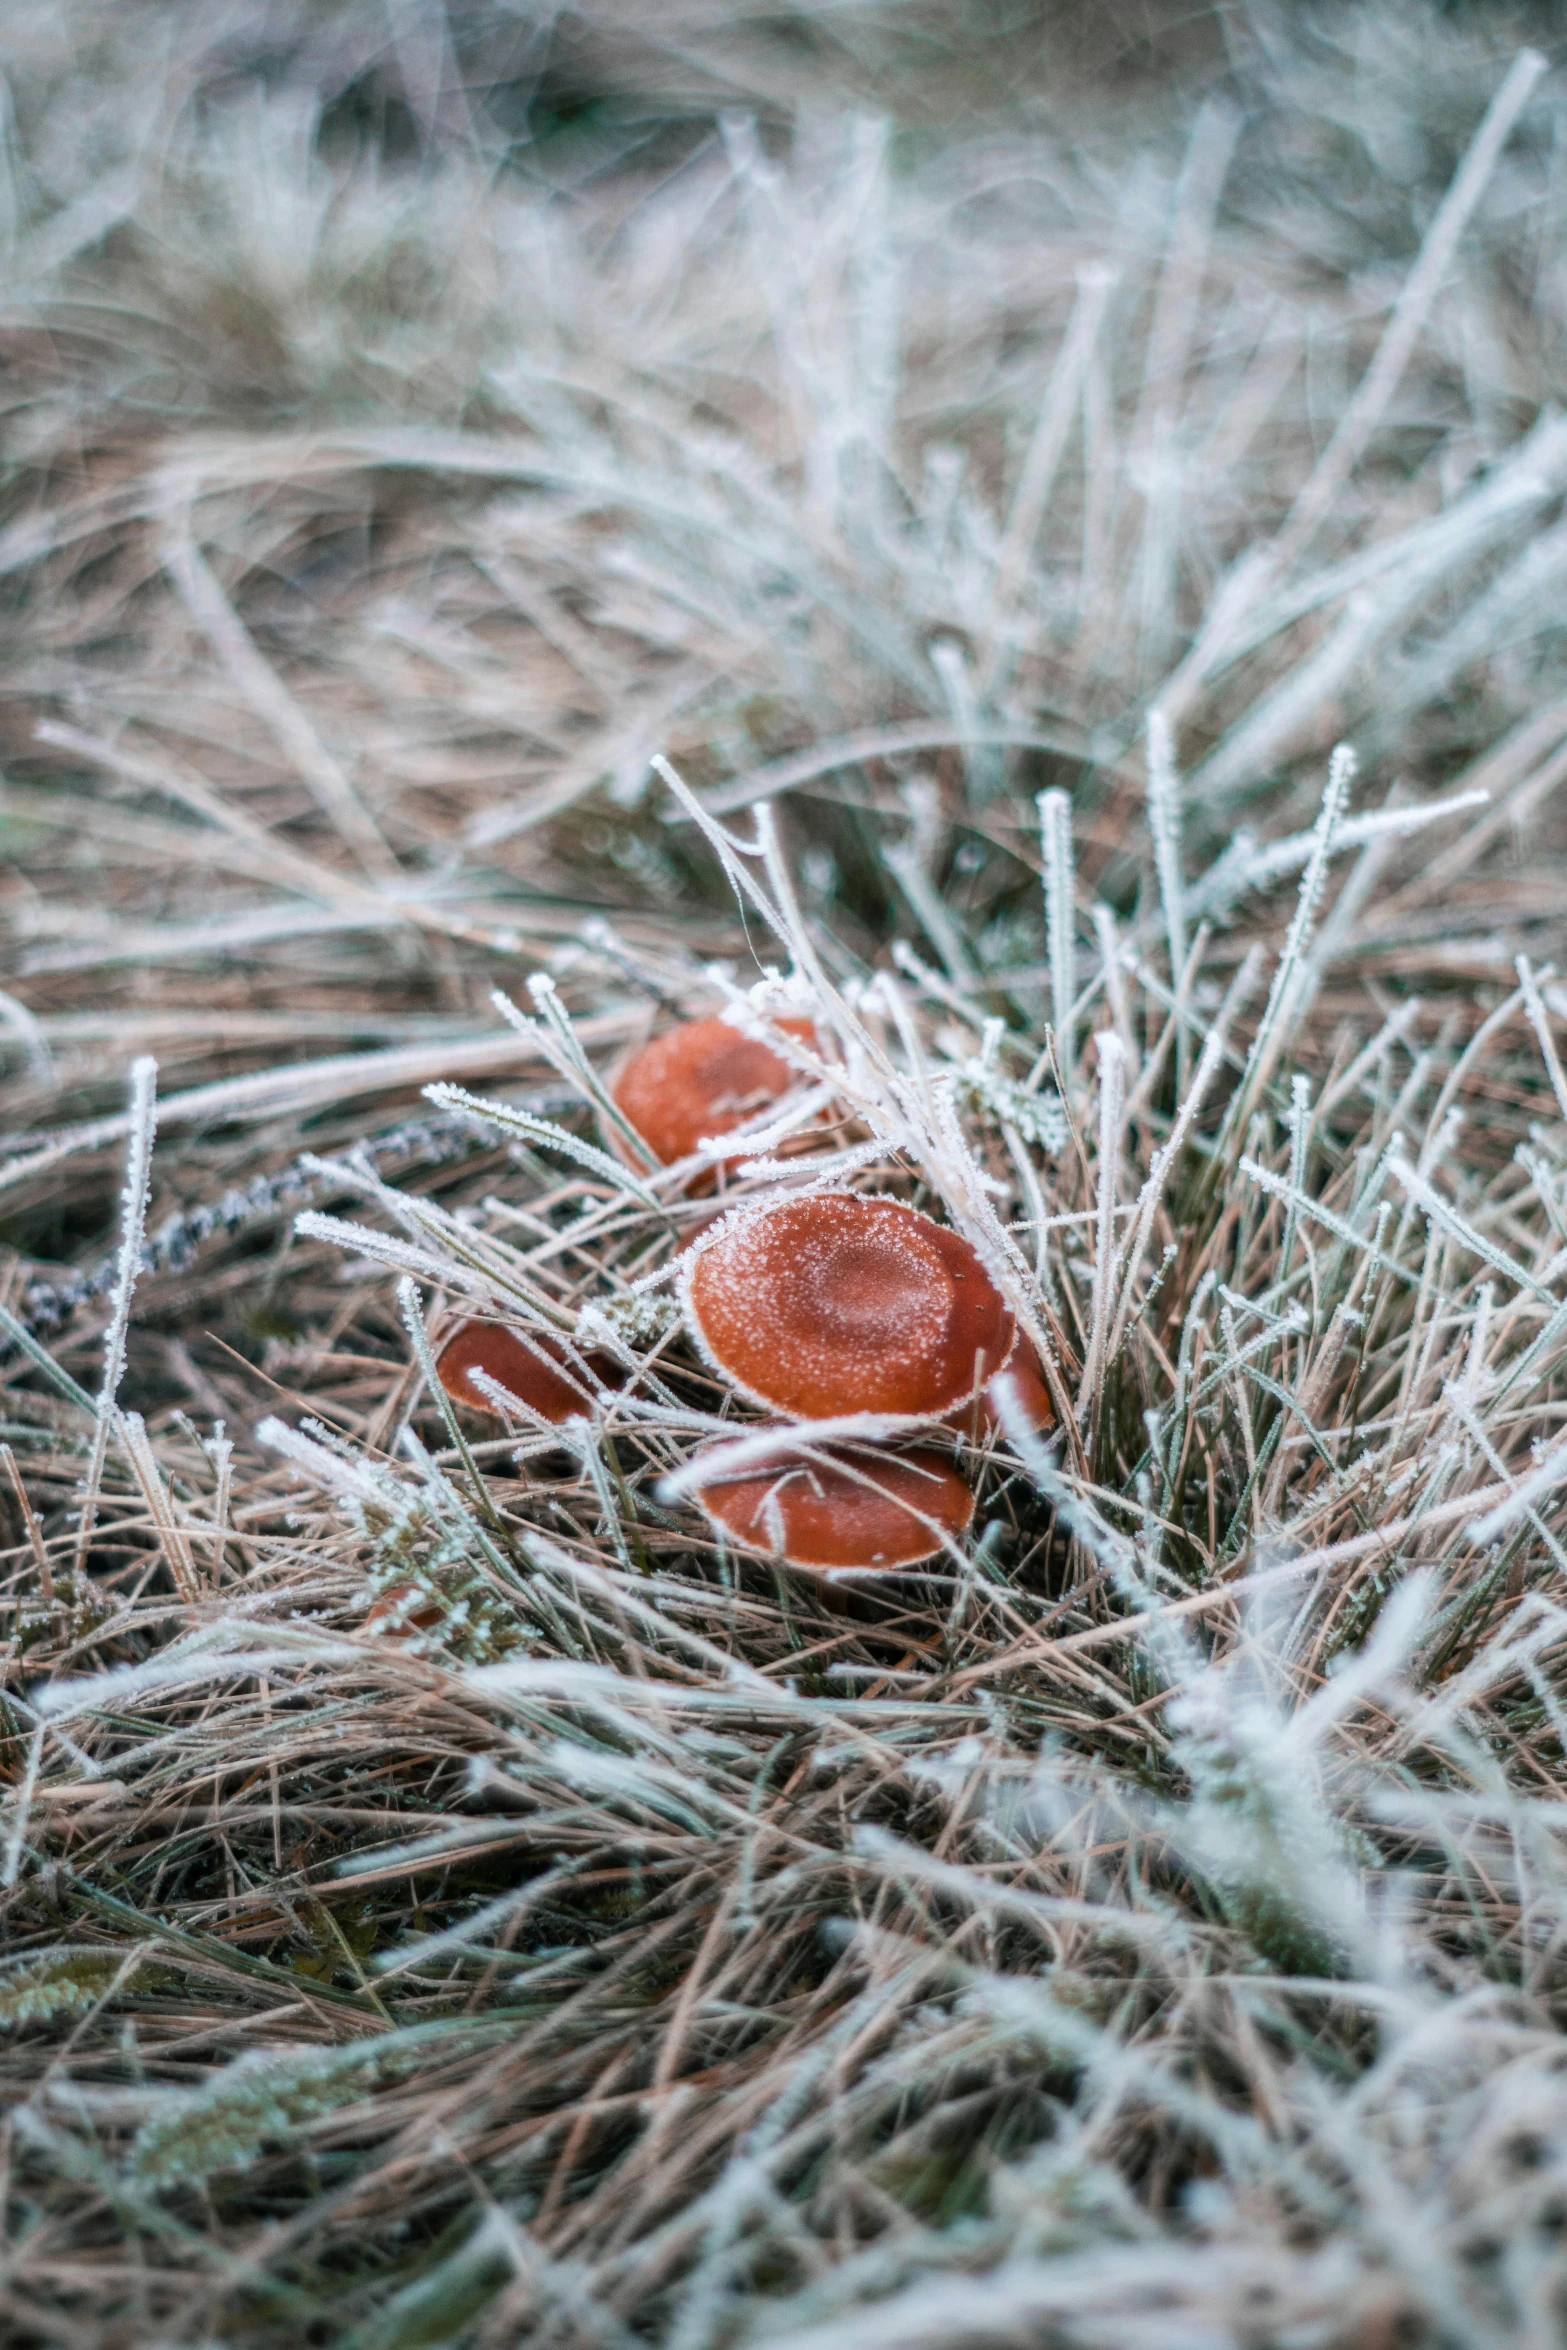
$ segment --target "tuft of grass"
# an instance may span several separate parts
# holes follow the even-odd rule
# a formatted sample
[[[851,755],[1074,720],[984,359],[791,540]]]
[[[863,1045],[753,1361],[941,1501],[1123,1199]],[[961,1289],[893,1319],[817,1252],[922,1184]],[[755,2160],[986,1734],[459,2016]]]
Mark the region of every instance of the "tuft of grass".
[[[1107,85],[1061,15],[966,5],[548,11],[231,6],[15,12],[3,139],[7,253],[5,903],[0,1735],[6,2337],[21,2343],[760,2346],[1483,2344],[1554,2339],[1563,2306],[1567,1261],[1562,782],[1561,86],[1522,12],[1275,10],[1157,27],[1163,71]],[[915,1575],[834,1587],[724,1551],[688,1498],[714,1451],[772,1441],[686,1339],[675,1304],[678,1244],[714,1207],[701,1173],[731,1202],[832,1182],[912,1200],[970,1237],[1038,1350],[1059,1420],[950,1441],[979,1498],[972,1534]],[[779,1038],[801,1081],[725,1171],[629,1166],[606,1074],[655,1022],[718,1008],[751,1025],[808,1010],[818,1045]],[[453,1411],[429,1374],[448,1321],[478,1308],[617,1355],[629,1381],[564,1431]]]

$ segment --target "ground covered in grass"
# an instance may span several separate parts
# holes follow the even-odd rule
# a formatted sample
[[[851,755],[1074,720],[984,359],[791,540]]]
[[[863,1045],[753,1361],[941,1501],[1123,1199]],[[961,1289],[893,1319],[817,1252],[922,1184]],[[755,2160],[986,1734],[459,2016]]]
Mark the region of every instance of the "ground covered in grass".
[[[963,4],[628,7],[17,5],[5,20],[3,592],[0,1688],[0,2332],[21,2345],[910,2350],[1546,2350],[1567,2326],[1567,984],[1567,636],[1567,89],[1549,11],[1257,6],[1220,17]],[[1001,1399],[940,1440],[977,1499],[973,1527],[912,1573],[835,1585],[724,1544],[692,1499],[712,1456],[776,1442],[683,1318],[680,1257],[723,1204],[843,1189],[917,1205],[970,1241],[1041,1362],[1053,1428]],[[641,1168],[616,1139],[605,1075],[672,1020],[722,1012],[787,1053],[798,1080],[728,1167]],[[431,1353],[475,1311],[581,1346],[616,1379],[564,1430],[450,1405]],[[872,1460],[906,1428],[834,1424]]]

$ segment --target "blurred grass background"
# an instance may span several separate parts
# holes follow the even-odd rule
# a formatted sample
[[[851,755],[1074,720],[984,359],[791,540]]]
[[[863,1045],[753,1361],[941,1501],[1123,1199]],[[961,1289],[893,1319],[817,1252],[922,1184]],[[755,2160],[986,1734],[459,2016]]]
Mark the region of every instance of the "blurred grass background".
[[[836,980],[889,969],[896,935],[1032,1052],[1054,1000],[1035,795],[1071,791],[1080,932],[1067,978],[1137,958],[1127,982],[1164,1003],[1144,733],[1172,711],[1193,917],[1213,926],[1194,1001],[1205,1020],[1260,943],[1278,949],[1333,744],[1362,760],[1356,819],[1488,790],[1460,828],[1353,837],[1360,856],[1326,915],[1291,1069],[1329,1093],[1382,1033],[1365,1129],[1329,1136],[1333,1180],[1394,1150],[1402,1119],[1496,1248],[1555,1273],[1557,1137],[1517,958],[1560,1019],[1567,843],[1567,103],[1553,6],[1033,6],[1027,0],[802,0],[798,6],[11,1],[0,40],[0,1164],[6,1423],[31,1504],[1,1489],[11,1635],[2,1978],[15,2187],[0,2304],[18,2343],[1058,2340],[1073,2350],[1390,2350],[1554,2340],[1560,2330],[1559,1801],[1553,1650],[1509,1662],[1505,1704],[1461,1718],[1447,1632],[1406,1732],[1384,1691],[1348,1741],[1344,1813],[1461,1787],[1363,1868],[1368,1915],[1427,1900],[1398,2063],[1374,2028],[1401,1974],[1326,2026],[1282,1976],[1318,1965],[1255,1883],[1203,1878],[1200,1836],[1153,1891],[1133,1880],[1144,1785],[1243,1814],[1280,1753],[1264,1638],[1177,1749],[1151,1726],[1168,1690],[1143,1654],[985,1712],[964,1683],[963,1736],[991,1740],[1001,1819],[1060,1846],[1049,1896],[1094,1907],[1064,1994],[1106,2038],[1075,2070],[1006,2006],[1015,1918],[972,1937],[1006,1988],[980,2025],[955,2001],[927,2108],[921,1998],[789,1942],[787,1885],[757,1935],[797,1966],[702,2029],[741,2056],[675,2084],[702,2115],[621,2239],[623,2139],[583,2119],[676,2014],[707,1925],[705,1827],[677,1847],[667,1975],[641,1957],[622,1829],[530,1755],[548,1816],[433,1878],[358,1886],[381,1837],[483,1820],[516,1754],[464,1672],[386,1643],[218,1701],[152,1680],[121,1713],[48,1742],[24,1707],[46,1677],[154,1665],[275,1614],[280,1638],[355,1637],[397,1545],[301,1494],[253,1431],[309,1415],[377,1461],[411,1411],[407,1339],[379,1268],[294,1234],[301,1205],[342,1205],[368,1168],[481,1223],[496,1190],[535,1201],[541,1166],[420,1100],[541,1077],[489,1006],[546,970],[606,1058],[752,945],[715,858],[648,762],[667,750],[714,808],[773,793],[812,933]],[[215,1513],[212,1585],[192,1600],[126,1463],[111,1460],[100,1576],[76,1582],[84,1437],[26,1341],[95,1390],[113,1282],[128,1069],[159,1060],[160,1135],[124,1396],[181,1508]],[[835,1810],[802,1744],[778,1816],[848,1880],[866,1822],[946,1863],[944,1702],[876,1643],[844,1650],[897,1731]],[[398,2027],[474,2037],[365,2053],[397,1939],[470,1924],[569,1844],[600,1893],[544,1907],[537,1948],[603,1955],[585,2023],[460,1957]],[[1557,1391],[1476,1438],[1466,1411],[1494,1325],[1483,1265],[1381,1373],[1431,1417],[1400,1420],[1398,1475],[1510,1475],[1545,1441]],[[1320,474],[1498,91],[1522,91],[1366,440],[1290,569],[1225,606]],[[776,2030],[805,2112],[859,2099],[844,2149],[721,2200],[757,2156],[746,2067]],[[716,1876],[750,1885],[776,1729],[690,1745],[691,1785],[730,1814]],[[1504,1611],[1535,1604],[1560,1530],[1479,1579],[1456,1531],[1430,1559]],[[1214,1438],[1213,1553],[1253,1486],[1238,1414]],[[750,1593],[745,1658],[782,1671],[799,1630]],[[987,1688],[1006,1641],[986,1619],[942,1670]],[[1193,2086],[1237,2119],[1221,2157],[1176,2108]],[[1330,1615],[1371,1630],[1383,1582],[1349,1573]],[[598,1527],[585,1484],[535,1502],[555,1531]],[[1033,1785],[1051,1738],[1104,1775]],[[248,2046],[287,2058],[261,2083],[228,2069]]]

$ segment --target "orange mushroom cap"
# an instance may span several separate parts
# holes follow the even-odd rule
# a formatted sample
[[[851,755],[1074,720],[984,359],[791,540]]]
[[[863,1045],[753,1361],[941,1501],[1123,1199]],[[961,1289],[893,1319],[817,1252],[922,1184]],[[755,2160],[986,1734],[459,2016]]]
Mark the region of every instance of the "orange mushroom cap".
[[[375,1600],[364,1618],[365,1629],[384,1623],[388,1627],[382,1636],[389,1638],[409,1638],[418,1632],[433,1629],[441,1619],[441,1610],[432,1598],[420,1596],[411,1583],[392,1586]]]
[[[863,1411],[939,1419],[975,1395],[1012,1354],[1017,1334],[1014,1318],[972,1246],[955,1232],[895,1199],[824,1193],[728,1215],[688,1253],[684,1287],[687,1316],[706,1355],[744,1394],[776,1411],[808,1419]]]
[[[436,1370],[445,1392],[462,1405],[495,1413],[498,1406],[471,1381],[469,1374],[476,1369],[485,1373],[554,1425],[592,1410],[593,1386],[559,1341],[545,1334],[523,1333],[504,1325],[469,1319],[460,1326],[437,1357]],[[625,1374],[608,1356],[593,1354],[583,1357],[601,1385],[619,1386]]]
[[[796,1085],[798,1073],[764,1041],[747,1036],[721,1018],[711,1017],[681,1024],[656,1037],[629,1056],[611,1089],[616,1106],[664,1166],[692,1155],[703,1138],[728,1133],[766,1109]],[[808,1019],[790,1017],[777,1020],[776,1027],[807,1042],[814,1039],[814,1026]]]
[[[973,1492],[939,1454],[917,1451],[862,1461],[839,1453],[799,1460],[697,1489],[696,1499],[711,1523],[731,1542],[799,1567],[822,1571],[848,1568],[893,1570],[929,1557],[969,1527],[975,1506]]]

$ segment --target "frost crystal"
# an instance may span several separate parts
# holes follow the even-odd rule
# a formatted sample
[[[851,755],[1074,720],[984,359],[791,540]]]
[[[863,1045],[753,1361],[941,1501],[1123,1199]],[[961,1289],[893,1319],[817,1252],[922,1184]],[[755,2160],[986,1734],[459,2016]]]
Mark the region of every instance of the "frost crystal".
[[[610,1299],[592,1301],[580,1310],[574,1335],[579,1347],[589,1350],[607,1345],[616,1352],[629,1347],[645,1350],[661,1342],[681,1318],[675,1301],[667,1295],[655,1293],[627,1293]]]
[[[1066,1113],[1058,1094],[1052,1089],[1033,1092],[981,1058],[966,1061],[957,1075],[957,1095],[963,1107],[1012,1128],[1027,1142],[1055,1158],[1065,1149],[1071,1133]]]

